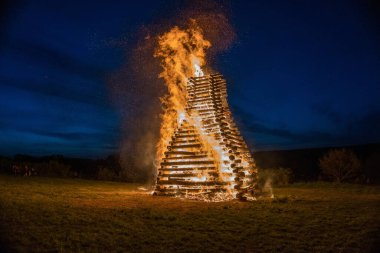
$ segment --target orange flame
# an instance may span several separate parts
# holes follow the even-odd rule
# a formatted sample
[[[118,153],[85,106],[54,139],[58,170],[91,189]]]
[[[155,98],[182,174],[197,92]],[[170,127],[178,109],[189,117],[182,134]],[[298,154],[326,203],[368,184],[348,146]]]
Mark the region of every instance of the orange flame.
[[[163,112],[161,116],[160,139],[157,145],[156,162],[157,166],[164,155],[165,149],[168,145],[171,137],[179,123],[187,116],[185,111],[187,91],[186,93],[187,78],[196,75],[200,76],[204,74],[200,68],[206,64],[205,55],[205,50],[211,46],[211,43],[203,37],[203,33],[200,27],[196,24],[195,20],[191,20],[190,25],[187,29],[182,29],[176,26],[166,33],[158,37],[158,44],[154,56],[162,59],[161,64],[163,70],[160,74],[168,88],[168,94],[161,98],[161,102],[163,106]]]

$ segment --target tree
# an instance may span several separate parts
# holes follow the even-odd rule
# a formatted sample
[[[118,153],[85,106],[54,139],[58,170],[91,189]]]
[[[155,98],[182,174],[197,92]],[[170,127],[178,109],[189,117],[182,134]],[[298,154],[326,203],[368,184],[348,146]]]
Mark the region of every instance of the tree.
[[[344,182],[349,180],[355,177],[359,173],[361,166],[360,160],[357,157],[352,151],[344,149],[332,149],[319,160],[319,165],[322,171],[325,175],[338,182]]]

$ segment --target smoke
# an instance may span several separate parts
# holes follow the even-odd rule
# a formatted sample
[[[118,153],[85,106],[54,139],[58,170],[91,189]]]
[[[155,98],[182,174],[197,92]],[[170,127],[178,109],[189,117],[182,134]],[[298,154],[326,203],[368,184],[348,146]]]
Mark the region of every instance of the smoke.
[[[160,122],[159,116],[161,109],[159,97],[163,95],[165,91],[163,82],[157,78],[161,69],[158,61],[153,56],[155,44],[155,39],[147,34],[147,30],[143,28],[139,33],[139,38],[135,46],[131,49],[127,49],[126,62],[121,69],[114,73],[109,81],[112,99],[120,111],[122,118],[122,139],[120,142],[120,162],[124,171],[123,175],[126,180],[141,182],[146,181],[150,182],[155,176],[154,170],[155,148],[158,138]]]
[[[228,16],[223,6],[212,1],[190,1],[180,10],[166,15],[166,19],[157,20],[153,24],[141,27],[139,32],[131,38],[126,48],[126,60],[124,65],[109,78],[109,85],[112,99],[122,115],[122,127],[123,137],[120,143],[120,161],[124,170],[124,174],[127,180],[153,183],[156,177],[155,161],[157,152],[156,148],[160,135],[160,126],[163,119],[159,116],[168,108],[168,104],[164,102],[162,108],[161,104],[162,100],[168,102],[169,91],[167,86],[168,78],[178,78],[173,76],[161,78],[163,73],[161,58],[165,52],[155,50],[160,43],[165,43],[165,34],[171,31],[176,31],[176,36],[189,36],[194,43],[198,43],[200,35],[204,36],[201,41],[206,44],[200,45],[201,50],[209,47],[211,41],[212,47],[207,50],[207,56],[202,52],[193,52],[196,58],[202,59],[199,65],[207,61],[206,70],[213,71],[215,62],[218,54],[229,49],[236,37]],[[195,32],[202,30],[202,34]],[[193,70],[189,69],[184,72]],[[185,59],[192,61],[193,59]]]

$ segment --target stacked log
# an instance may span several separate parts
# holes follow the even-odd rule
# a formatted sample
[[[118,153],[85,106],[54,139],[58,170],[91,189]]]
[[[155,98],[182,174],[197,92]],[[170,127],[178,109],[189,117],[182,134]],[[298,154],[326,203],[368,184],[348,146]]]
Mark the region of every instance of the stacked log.
[[[193,194],[206,194],[222,192],[243,200],[252,197],[256,186],[256,177],[257,171],[254,161],[246,144],[233,120],[228,104],[226,82],[219,73],[200,77],[193,77],[189,79],[187,87],[187,98],[186,117],[179,125],[171,139],[159,168],[155,193],[159,195],[169,195],[173,196]],[[213,149],[218,150],[218,158],[217,160]],[[212,139],[213,143],[204,143]],[[212,145],[211,151],[208,145]]]

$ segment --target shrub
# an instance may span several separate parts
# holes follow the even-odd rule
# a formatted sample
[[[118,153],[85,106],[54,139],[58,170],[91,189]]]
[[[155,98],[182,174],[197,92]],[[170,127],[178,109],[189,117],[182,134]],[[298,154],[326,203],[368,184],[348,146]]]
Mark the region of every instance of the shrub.
[[[287,185],[292,182],[292,173],[291,169],[287,168],[279,168],[275,169],[259,169],[258,180],[258,185],[261,189],[265,188],[269,184],[275,186],[282,186]]]
[[[361,166],[360,160],[357,157],[352,151],[344,149],[332,149],[319,160],[319,165],[323,174],[329,178],[337,182],[345,182],[353,179],[358,176]]]
[[[0,172],[3,173],[11,173],[12,162],[10,158],[5,157],[1,157],[0,155]]]
[[[100,180],[104,180],[111,181],[118,180],[119,178],[119,176],[112,170],[106,167],[103,167],[99,169],[97,177]]]
[[[70,166],[64,164],[54,160],[50,160],[49,162],[37,163],[32,163],[28,165],[29,167],[34,169],[36,174],[41,176],[62,177],[68,177],[70,173]]]

